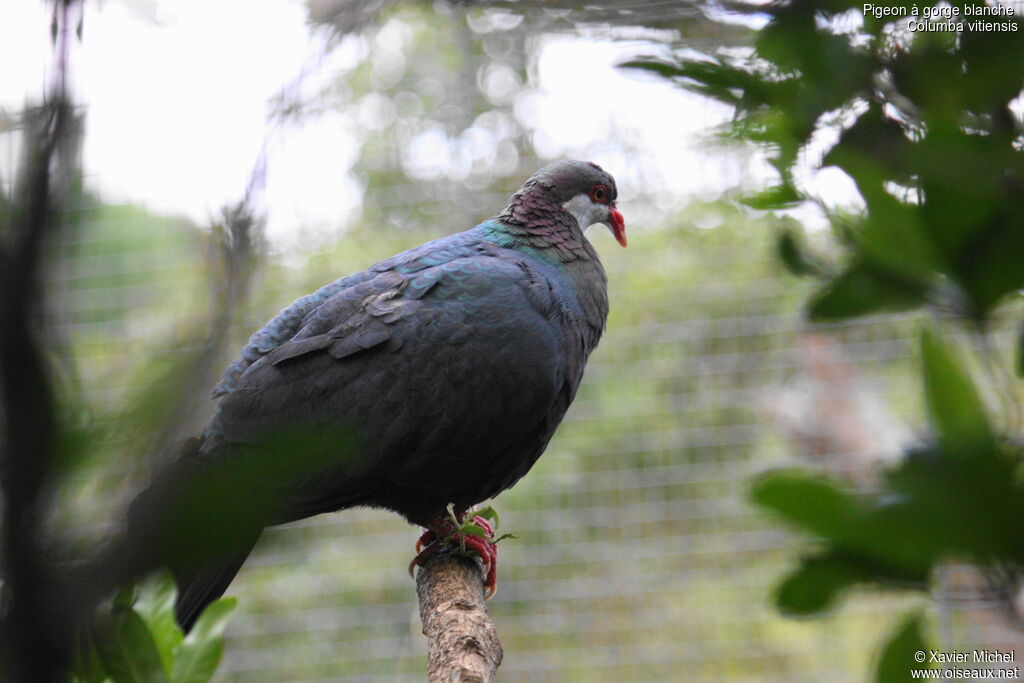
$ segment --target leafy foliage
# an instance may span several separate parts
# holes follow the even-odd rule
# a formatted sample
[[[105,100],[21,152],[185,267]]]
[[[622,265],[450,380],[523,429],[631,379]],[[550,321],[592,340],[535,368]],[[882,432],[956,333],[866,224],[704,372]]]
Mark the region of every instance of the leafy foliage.
[[[755,41],[754,53],[746,58],[715,56],[640,59],[625,65],[650,71],[736,107],[734,135],[769,146],[780,184],[744,200],[755,209],[785,208],[803,199],[796,180],[803,155],[814,153],[813,138],[827,132],[839,137],[818,165],[837,167],[853,180],[867,209],[850,223],[844,221],[845,258],[810,304],[812,319],[847,318],[875,311],[913,308],[939,297],[955,303],[962,314],[982,322],[999,302],[1024,284],[1024,273],[1013,265],[1024,248],[1024,160],[1019,119],[1013,114],[1013,102],[1021,92],[1024,45],[1018,17],[1006,18],[1013,31],[952,33],[909,31],[910,18],[860,16],[861,5],[843,0],[836,2],[789,2],[770,8],[750,8],[770,19]],[[961,14],[974,2],[954,2]],[[860,24],[856,29],[840,31],[838,25]]]
[[[236,605],[234,598],[223,598],[208,606],[186,637],[173,618],[176,590],[173,579],[168,572],[147,579],[135,589],[124,589],[112,602],[109,612],[101,616],[99,628],[81,644],[71,679],[76,683],[142,683],[164,682],[171,683],[204,683],[212,678],[223,653],[223,631]]]
[[[79,654],[72,677],[86,681],[208,681],[222,653],[221,633],[233,604],[227,601],[204,616],[204,626],[185,639],[174,623],[174,584],[144,587],[142,600],[123,590],[97,625],[93,618],[97,604],[119,587],[169,562],[161,554],[162,534],[146,534],[146,527],[134,531],[147,542],[135,543],[121,539],[76,552],[68,541],[75,529],[56,531],[54,495],[58,481],[79,474],[106,431],[90,414],[91,403],[76,396],[75,344],[60,337],[58,294],[76,290],[62,288],[53,274],[63,272],[65,285],[78,272],[57,268],[81,246],[85,261],[95,254],[95,245],[77,241],[89,211],[82,195],[81,150],[84,120],[67,97],[64,79],[58,80],[39,106],[25,106],[16,142],[24,151],[14,171],[15,183],[0,205],[0,268],[5,296],[0,309],[0,404],[4,413],[0,435],[4,511],[2,655],[3,678],[13,680],[64,680],[76,648]],[[237,301],[254,219],[239,203],[218,234],[226,272],[219,310],[228,312]],[[72,1],[55,5],[52,25],[57,71],[66,72]],[[187,380],[205,374],[204,363],[192,363],[162,388],[166,394],[189,393]],[[167,519],[166,531],[182,533],[181,525],[190,521],[163,500],[150,511],[154,520]],[[187,421],[187,415],[171,413],[161,420],[163,447],[175,441],[172,433]],[[119,317],[113,310],[86,321],[90,325],[107,326]],[[207,356],[213,358],[219,334],[207,334]],[[145,420],[140,413],[124,430],[130,432]],[[115,286],[131,286],[132,278],[124,277]],[[210,499],[192,498],[198,509]],[[82,280],[94,285],[99,281],[87,274]],[[218,328],[228,326],[225,313]]]
[[[931,665],[926,662],[918,662],[914,655],[925,652],[928,648],[921,632],[923,619],[920,614],[910,614],[900,625],[896,632],[887,642],[878,659],[876,670],[876,677],[877,681],[892,682],[910,680],[907,663],[914,660],[917,669],[932,669]]]
[[[806,306],[811,320],[833,320],[930,306],[949,314],[977,337],[989,367],[1000,364],[985,336],[994,313],[1024,286],[1024,134],[1017,104],[1024,84],[1024,32],[1018,16],[998,17],[1000,31],[975,30],[966,14],[983,3],[956,1],[949,3],[964,19],[965,31],[921,30],[911,11],[929,11],[933,4],[891,3],[902,16],[863,15],[863,5],[845,0],[805,0],[742,8],[767,18],[750,54],[692,56],[691,52],[627,63],[734,106],[737,115],[730,134],[768,147],[779,184],[744,200],[753,209],[783,209],[811,199],[798,180],[808,167],[836,167],[852,180],[864,205],[855,216],[840,215],[818,200],[832,220],[838,256],[832,264],[809,250],[801,235],[788,230],[779,237],[778,255],[792,273],[821,282]],[[929,326],[920,336],[922,383],[932,437],[908,451],[885,474],[874,492],[853,491],[841,482],[800,471],[773,472],[754,482],[753,499],[818,541],[776,590],[776,604],[783,613],[813,615],[833,605],[844,590],[855,585],[926,589],[938,565],[953,560],[1013,571],[1024,563],[1024,495],[1020,443],[987,406],[961,354]],[[907,680],[915,650],[925,650],[920,614],[908,618],[883,648],[876,671],[878,681]],[[1019,387],[997,386],[1008,399],[1005,412],[1015,412]],[[835,138],[823,151],[820,140]]]

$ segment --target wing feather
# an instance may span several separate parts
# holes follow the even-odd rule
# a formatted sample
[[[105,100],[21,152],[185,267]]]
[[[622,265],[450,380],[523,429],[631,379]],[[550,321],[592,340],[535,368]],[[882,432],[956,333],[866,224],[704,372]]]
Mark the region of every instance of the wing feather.
[[[312,472],[296,503],[305,511],[344,497],[352,481],[386,481],[397,490],[435,488],[441,498],[449,491],[469,491],[495,477],[488,474],[499,461],[531,461],[547,443],[534,435],[543,430],[566,385],[564,335],[555,317],[559,309],[541,271],[524,274],[522,262],[474,248],[453,259],[424,254],[403,272],[391,269],[337,290],[307,314],[296,333],[245,367],[222,399],[208,430],[211,450],[219,443],[257,444],[279,432],[299,429],[312,436],[310,443],[335,444],[354,440],[356,459],[340,460],[327,471]],[[520,453],[526,443],[531,454]],[[338,489],[318,491],[320,485]]]

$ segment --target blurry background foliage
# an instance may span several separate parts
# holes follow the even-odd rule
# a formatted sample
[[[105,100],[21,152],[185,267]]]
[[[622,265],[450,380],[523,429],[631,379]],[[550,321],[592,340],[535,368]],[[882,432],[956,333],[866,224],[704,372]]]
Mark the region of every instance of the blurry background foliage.
[[[210,604],[186,637],[175,621],[174,605],[177,592],[173,578],[168,572],[162,572],[120,592],[109,605],[99,610],[97,637],[79,642],[76,662],[71,673],[71,683],[103,683],[107,681],[126,681],[154,683],[205,683],[213,678],[223,653],[223,633],[237,600],[228,596]]]
[[[876,666],[880,680],[904,680],[909,653],[924,646],[1008,648],[1020,641],[1016,583],[1024,520],[1018,472],[1019,384],[1005,374],[1018,339],[1024,237],[1020,162],[1021,33],[908,34],[905,22],[862,18],[859,4],[806,0],[756,7],[667,2],[388,3],[309,1],[311,30],[333,34],[330,49],[353,51],[355,64],[309,89],[286,89],[273,106],[273,119],[298,128],[330,112],[343,112],[356,152],[351,172],[360,203],[340,235],[294,226],[308,240],[287,249],[254,239],[263,260],[230,328],[226,356],[211,359],[202,383],[277,309],[325,282],[432,237],[464,229],[499,209],[512,189],[552,156],[593,157],[618,178],[632,243],[624,252],[601,230],[591,234],[609,270],[613,316],[567,422],[531,474],[498,501],[504,527],[521,537],[504,545],[499,592],[489,605],[505,647],[502,680],[602,681],[657,680],[855,681]],[[68,240],[54,249],[52,326],[66,413],[84,435],[61,480],[53,521],[71,548],[88,549],[118,524],[125,505],[184,433],[199,431],[209,405],[173,383],[180,354],[206,350],[213,305],[203,310],[226,238],[224,232],[134,205],[106,203],[87,180]],[[363,509],[270,530],[230,590],[240,605],[228,629],[219,681],[421,680],[424,648],[406,565],[416,533],[395,517]],[[614,45],[651,89],[663,79],[724,103],[735,120],[721,132],[734,145],[702,147],[702,169],[738,168],[715,191],[674,201],[643,172],[655,157],[649,143],[623,127],[565,147],[549,139],[536,106],[538,57],[553,38],[573,37],[586,71],[586,43]],[[852,201],[837,203],[815,192],[814,178],[821,167],[839,168],[853,184]],[[770,603],[772,592],[783,613],[824,615],[813,622],[782,618]],[[829,610],[844,588],[865,587],[841,609]],[[801,467],[757,478],[750,506],[750,478],[783,465]],[[17,119],[4,116],[3,136],[18,136]],[[926,436],[910,431],[927,413],[932,429]],[[778,528],[779,514],[801,531],[796,536]],[[127,599],[111,608],[133,623]],[[883,651],[880,622],[896,634]],[[894,586],[931,591],[894,593],[875,589]],[[767,191],[751,182],[774,176]],[[897,625],[897,612],[919,610]]]
[[[841,481],[802,471],[774,473],[754,484],[753,499],[817,539],[775,593],[781,611],[799,615],[818,613],[834,604],[840,592],[856,584],[925,590],[944,587],[942,572],[956,562],[974,562],[989,585],[1005,594],[1014,619],[1024,548],[1024,483],[1021,478],[1021,412],[1019,378],[1012,375],[1014,361],[996,347],[994,331],[1002,320],[1020,321],[1019,290],[1024,283],[1024,132],[1021,106],[1024,83],[1024,25],[1018,16],[984,17],[998,27],[965,31],[914,31],[906,18],[860,16],[860,3],[826,1],[747,8],[769,19],[753,40],[753,51],[736,57],[683,54],[636,61],[631,64],[735,106],[731,135],[766,145],[781,182],[745,200],[757,208],[783,208],[808,199],[797,183],[804,154],[812,166],[835,166],[852,179],[865,206],[855,214],[834,214],[831,223],[839,254],[824,258],[807,247],[800,234],[786,230],[779,240],[779,254],[793,272],[820,280],[806,307],[811,320],[842,320],[879,312],[928,308],[940,326],[925,325],[920,340],[922,386],[931,430],[866,490],[855,491]],[[894,634],[876,670],[879,681],[907,680],[915,651],[923,649],[920,617],[911,616]],[[935,327],[957,332],[976,352],[983,369],[972,374],[959,351],[941,338]],[[1024,336],[1017,338],[1014,352],[1018,374],[1024,375]],[[953,2],[961,17],[985,3]],[[986,402],[973,375],[979,375],[993,396]]]

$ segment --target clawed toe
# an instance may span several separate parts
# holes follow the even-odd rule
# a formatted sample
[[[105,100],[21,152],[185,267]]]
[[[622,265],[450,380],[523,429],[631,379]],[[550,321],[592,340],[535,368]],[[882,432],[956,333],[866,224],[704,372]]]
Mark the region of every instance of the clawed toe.
[[[484,578],[484,598],[489,599],[496,593],[497,579],[497,547],[495,537],[495,529],[496,525],[483,516],[475,515],[464,521],[464,514],[457,514],[452,518],[460,523],[458,527],[449,518],[438,518],[428,527],[416,542],[415,549],[417,554],[409,564],[409,576],[414,576],[415,566],[421,566],[442,547],[448,548],[449,552],[477,556],[481,561]]]
[[[435,554],[442,544],[438,542],[436,534],[432,530],[428,530],[421,535],[415,546],[416,555],[409,564],[408,568],[409,576],[415,578],[414,570],[416,566],[423,566],[428,559]]]

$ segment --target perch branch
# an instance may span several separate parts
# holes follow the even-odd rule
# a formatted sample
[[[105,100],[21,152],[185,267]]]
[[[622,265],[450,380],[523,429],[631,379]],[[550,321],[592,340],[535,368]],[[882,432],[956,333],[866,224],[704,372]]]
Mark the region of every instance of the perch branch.
[[[428,640],[428,674],[430,682],[489,683],[495,680],[496,671],[503,658],[503,651],[493,623],[486,611],[482,575],[477,562],[473,559],[440,552],[429,559],[417,570],[416,580],[423,631]]]

